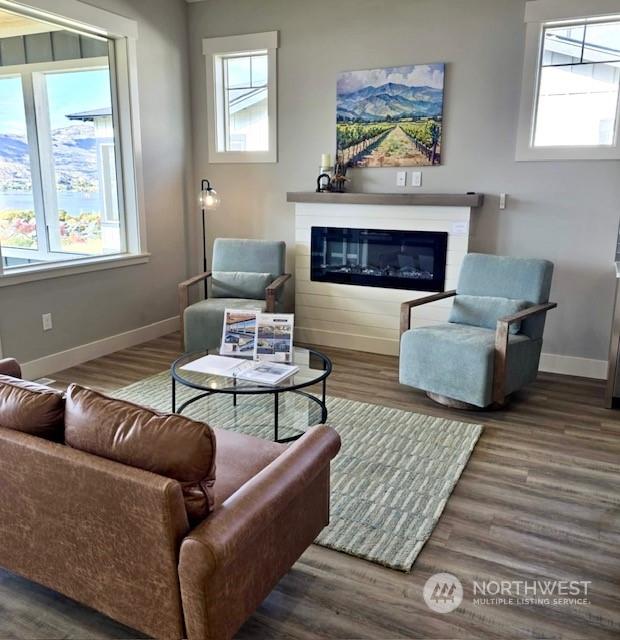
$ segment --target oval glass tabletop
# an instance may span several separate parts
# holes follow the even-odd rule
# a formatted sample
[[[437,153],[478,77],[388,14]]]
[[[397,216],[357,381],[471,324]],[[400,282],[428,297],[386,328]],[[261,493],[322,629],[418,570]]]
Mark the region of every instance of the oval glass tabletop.
[[[313,385],[325,379],[331,372],[332,364],[328,357],[321,353],[310,349],[294,347],[293,365],[300,368],[295,374],[275,385],[265,385],[226,376],[194,372],[182,368],[193,361],[205,356],[205,352],[195,352],[184,354],[173,363],[171,370],[172,377],[182,385],[196,389],[213,393],[244,394],[268,394],[298,389]],[[239,357],[240,363],[244,360]]]

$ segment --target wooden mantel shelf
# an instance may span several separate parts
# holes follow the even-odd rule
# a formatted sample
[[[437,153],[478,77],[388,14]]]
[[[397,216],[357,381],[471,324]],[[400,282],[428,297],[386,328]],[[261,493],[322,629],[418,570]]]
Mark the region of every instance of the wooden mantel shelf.
[[[476,208],[482,205],[484,198],[484,194],[472,193],[365,193],[300,192],[287,192],[287,202],[303,203],[350,204],[429,206],[455,206]]]

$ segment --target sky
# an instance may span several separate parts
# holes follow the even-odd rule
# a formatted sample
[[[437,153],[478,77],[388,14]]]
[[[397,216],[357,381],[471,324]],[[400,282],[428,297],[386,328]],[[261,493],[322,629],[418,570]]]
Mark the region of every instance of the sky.
[[[52,130],[73,124],[66,118],[67,114],[111,106],[109,75],[108,69],[93,70],[45,74]],[[0,77],[0,134],[26,134],[23,100],[20,77]]]
[[[388,83],[402,84],[410,86],[427,86],[437,89],[443,89],[444,64],[413,65],[356,71],[341,72],[338,76],[337,85],[338,94],[353,92],[368,86],[378,87]]]

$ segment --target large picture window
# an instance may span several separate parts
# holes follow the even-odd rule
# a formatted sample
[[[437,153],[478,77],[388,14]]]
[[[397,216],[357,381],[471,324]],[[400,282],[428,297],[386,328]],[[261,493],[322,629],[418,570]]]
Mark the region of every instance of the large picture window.
[[[578,9],[568,2],[562,15],[543,13],[547,3],[543,0],[527,5],[538,19],[528,21],[527,41],[517,155],[517,159],[614,159],[620,157],[619,137],[620,37],[620,20],[617,16],[591,15],[584,17]],[[557,5],[548,5],[552,11],[557,11]],[[595,1],[589,10],[596,11]]]
[[[0,130],[0,277],[31,270],[36,271],[56,264],[99,261],[103,258],[121,257],[143,252],[140,236],[133,159],[134,150],[131,128],[125,128],[122,140],[120,122],[132,119],[127,109],[129,91],[126,85],[119,89],[119,78],[128,78],[126,41],[65,29],[62,25],[21,14],[19,22],[24,28],[23,34],[3,34],[3,16],[16,15],[4,9],[0,0]],[[119,57],[123,63],[123,68],[116,67]]]

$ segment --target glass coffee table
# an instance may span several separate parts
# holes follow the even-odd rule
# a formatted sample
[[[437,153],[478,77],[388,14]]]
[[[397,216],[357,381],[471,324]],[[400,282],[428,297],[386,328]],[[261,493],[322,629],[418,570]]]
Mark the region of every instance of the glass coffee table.
[[[293,441],[303,435],[304,428],[327,421],[326,390],[327,379],[332,371],[332,361],[325,355],[313,349],[295,347],[293,364],[300,369],[295,374],[277,385],[261,385],[231,377],[186,371],[181,368],[192,361],[204,356],[206,352],[193,352],[182,355],[171,365],[172,397],[172,412],[182,413],[200,401],[219,395],[219,406],[215,408],[219,420],[214,421],[212,426],[229,427],[222,422],[243,420],[244,397],[262,398],[260,403],[248,404],[247,420],[265,419],[265,401],[272,403],[269,411],[272,424],[274,441],[282,443]],[[301,409],[299,402],[283,402],[292,394],[302,398]],[[303,390],[318,384],[322,385],[318,394]],[[282,429],[296,432],[286,437],[279,437]],[[224,396],[230,396],[230,404],[221,405]],[[285,424],[286,419],[295,424]],[[284,412],[282,404],[288,404]],[[194,389],[195,394],[187,392]]]

